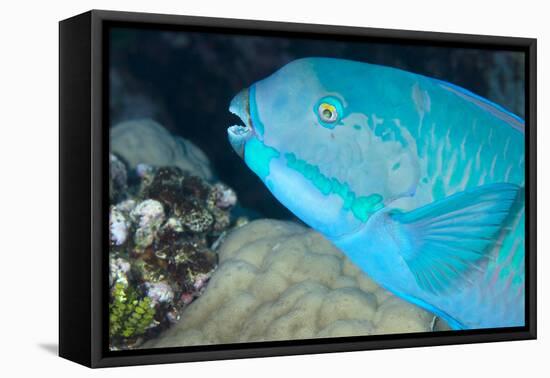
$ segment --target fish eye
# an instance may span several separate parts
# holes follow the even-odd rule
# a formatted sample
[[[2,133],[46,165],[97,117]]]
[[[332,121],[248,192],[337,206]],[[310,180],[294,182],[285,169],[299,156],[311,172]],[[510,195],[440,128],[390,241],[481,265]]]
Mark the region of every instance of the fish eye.
[[[327,96],[319,100],[316,105],[314,109],[317,116],[319,122],[321,126],[331,129],[335,127],[341,119],[343,114],[343,108],[342,104],[339,99],[331,96]]]
[[[335,106],[328,103],[321,103],[318,108],[319,116],[321,120],[328,123],[332,123],[336,121],[338,117],[338,113],[336,108]]]

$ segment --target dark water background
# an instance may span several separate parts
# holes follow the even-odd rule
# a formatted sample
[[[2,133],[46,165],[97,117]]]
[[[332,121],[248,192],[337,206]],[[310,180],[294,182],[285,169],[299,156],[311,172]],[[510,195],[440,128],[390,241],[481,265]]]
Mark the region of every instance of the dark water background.
[[[114,28],[111,35],[110,62],[110,114],[111,126],[125,120],[148,117],[160,123],[172,133],[189,139],[203,150],[210,160],[213,170],[219,179],[235,189],[242,206],[259,211],[263,217],[290,218],[291,214],[275,200],[265,187],[232,150],[227,140],[226,127],[241,122],[227,110],[230,100],[240,90],[269,75],[288,62],[302,57],[319,56],[343,58],[396,67],[447,81],[468,89],[501,105],[520,116],[524,116],[524,54],[517,52],[426,46],[320,40],[156,30]]]

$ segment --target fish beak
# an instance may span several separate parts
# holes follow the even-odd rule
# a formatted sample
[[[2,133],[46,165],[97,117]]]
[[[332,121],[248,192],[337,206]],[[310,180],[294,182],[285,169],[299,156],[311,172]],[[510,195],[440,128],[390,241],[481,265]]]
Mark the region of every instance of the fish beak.
[[[245,125],[235,125],[231,126],[227,129],[229,141],[236,153],[242,158],[244,158],[244,147],[247,141],[253,136],[254,132],[251,123],[249,108],[249,93],[248,89],[244,89],[234,97],[230,104],[229,111],[239,117],[244,124]]]

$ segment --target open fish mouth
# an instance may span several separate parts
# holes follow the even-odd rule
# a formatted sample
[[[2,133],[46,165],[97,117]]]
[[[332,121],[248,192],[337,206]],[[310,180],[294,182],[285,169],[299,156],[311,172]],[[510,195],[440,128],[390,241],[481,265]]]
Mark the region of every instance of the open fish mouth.
[[[242,158],[244,158],[244,147],[247,141],[253,136],[254,132],[250,115],[249,94],[249,89],[244,89],[235,96],[232,100],[229,107],[229,111],[239,117],[244,125],[236,125],[230,126],[227,130],[229,141],[236,153]]]

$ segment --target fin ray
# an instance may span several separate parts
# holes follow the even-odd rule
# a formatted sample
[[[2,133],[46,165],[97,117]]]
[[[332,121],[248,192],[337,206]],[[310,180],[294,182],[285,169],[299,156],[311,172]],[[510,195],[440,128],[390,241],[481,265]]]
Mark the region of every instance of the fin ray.
[[[468,274],[473,271],[483,271],[486,267],[486,262],[491,259],[490,251],[503,227],[518,193],[519,187],[513,184],[502,183],[485,185],[475,189],[459,193],[407,213],[395,213],[390,216],[403,227],[408,243],[402,254],[417,283],[422,289],[436,293],[443,292],[458,280],[468,284]]]

